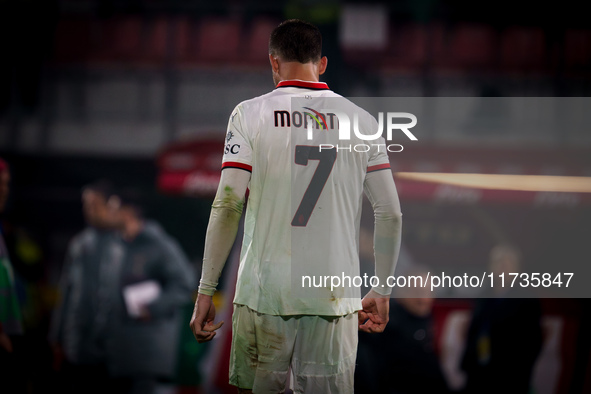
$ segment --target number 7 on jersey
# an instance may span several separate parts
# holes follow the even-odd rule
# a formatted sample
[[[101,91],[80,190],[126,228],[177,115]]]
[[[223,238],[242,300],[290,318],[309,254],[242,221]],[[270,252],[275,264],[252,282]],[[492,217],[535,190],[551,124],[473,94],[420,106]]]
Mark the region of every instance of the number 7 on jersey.
[[[320,150],[318,146],[297,145],[295,148],[295,163],[299,165],[307,166],[310,160],[319,160],[318,165],[313,175],[306,191],[292,220],[291,225],[298,227],[305,227],[311,215],[320,196],[333,167],[337,154],[336,148],[326,149]]]

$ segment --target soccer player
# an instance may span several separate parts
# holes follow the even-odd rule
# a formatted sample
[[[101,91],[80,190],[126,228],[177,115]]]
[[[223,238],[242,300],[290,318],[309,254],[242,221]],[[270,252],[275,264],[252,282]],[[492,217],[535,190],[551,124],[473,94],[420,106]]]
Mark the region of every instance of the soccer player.
[[[358,335],[357,330],[373,333],[383,332],[388,320],[390,289],[384,285],[388,276],[393,274],[400,247],[401,223],[400,206],[387,154],[374,143],[367,152],[339,151],[334,148],[319,149],[319,142],[334,142],[338,132],[327,116],[317,113],[325,125],[313,131],[313,141],[307,139],[309,128],[300,127],[302,118],[292,113],[292,99],[315,100],[341,99],[345,108],[359,112],[359,124],[369,133],[374,133],[378,126],[373,117],[329,89],[319,78],[326,70],[328,58],[321,56],[322,36],[316,27],[301,20],[286,20],[273,30],[269,43],[269,57],[276,89],[265,95],[240,103],[230,115],[220,182],[213,204],[206,235],[201,280],[190,325],[198,342],[210,341],[224,322],[215,323],[215,310],[212,300],[223,267],[235,240],[248,187],[248,199],[232,321],[232,344],[230,366],[230,383],[243,393],[276,393],[285,391],[289,373],[290,385],[296,393],[352,393]],[[292,277],[299,263],[331,268],[333,272],[359,272],[358,234],[363,191],[371,202],[375,214],[374,234],[376,274],[382,284],[371,289],[365,297],[341,297],[338,289],[317,289],[326,296],[306,297],[294,284],[300,279]]]

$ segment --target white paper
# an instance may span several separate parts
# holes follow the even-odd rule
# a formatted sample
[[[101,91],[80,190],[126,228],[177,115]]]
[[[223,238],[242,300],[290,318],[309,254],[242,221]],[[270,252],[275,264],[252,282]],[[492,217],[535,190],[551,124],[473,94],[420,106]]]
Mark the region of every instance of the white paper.
[[[128,313],[132,317],[139,317],[141,307],[147,305],[158,297],[161,292],[161,287],[157,281],[149,280],[126,286],[123,290],[123,293]]]

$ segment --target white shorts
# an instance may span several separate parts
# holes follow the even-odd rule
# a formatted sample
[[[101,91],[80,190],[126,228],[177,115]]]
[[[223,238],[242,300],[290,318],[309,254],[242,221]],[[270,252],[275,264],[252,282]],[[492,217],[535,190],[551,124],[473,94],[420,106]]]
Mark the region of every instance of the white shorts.
[[[287,316],[270,315],[259,313],[243,305],[235,304],[232,320],[232,340],[230,366],[230,384],[245,389],[252,389],[254,393],[282,393],[286,388],[290,373],[289,386],[295,393],[318,394],[343,393],[354,393],[354,376],[358,337],[358,324],[357,313],[340,316],[311,316],[307,315]]]

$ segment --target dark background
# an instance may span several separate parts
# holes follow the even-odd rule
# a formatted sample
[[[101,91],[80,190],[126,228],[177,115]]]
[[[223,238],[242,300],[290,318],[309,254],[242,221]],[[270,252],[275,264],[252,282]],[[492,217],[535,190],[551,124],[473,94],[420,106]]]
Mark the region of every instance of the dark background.
[[[33,367],[37,388],[52,378],[44,335],[57,297],[56,286],[67,243],[83,226],[79,188],[101,177],[140,188],[148,204],[148,215],[162,223],[165,229],[178,239],[198,272],[212,195],[194,196],[159,188],[159,156],[169,145],[202,137],[223,138],[228,115],[236,103],[273,89],[266,52],[269,29],[285,18],[301,17],[320,26],[330,67],[322,79],[343,96],[546,96],[588,96],[591,91],[591,24],[580,2],[486,1],[482,2],[426,0],[381,2],[299,1],[101,1],[1,0],[0,5],[0,155],[10,163],[13,180],[11,198],[2,222],[20,280],[27,330],[42,356]],[[410,259],[434,266],[451,266],[460,271],[473,264],[485,266],[489,249],[499,241],[510,240],[522,247],[526,263],[533,265],[538,258],[575,261],[588,256],[590,208],[582,202],[540,208],[530,201],[496,201],[469,205],[421,199],[401,198],[405,220],[403,243]],[[565,324],[560,383],[550,392],[581,393],[589,375],[588,303],[577,299],[549,299],[545,301],[547,315],[563,317]],[[386,41],[383,47],[351,47],[341,40],[342,12],[351,5],[375,6],[387,15]],[[591,145],[588,135],[567,138],[561,129],[548,139],[518,138],[491,146],[500,155],[516,147],[525,149],[525,161],[540,168],[546,163],[527,153],[530,146],[542,147],[551,153],[576,147],[590,152],[578,175],[591,176]],[[201,376],[190,359],[184,361],[180,386],[197,387]],[[424,144],[443,153],[438,161],[455,160],[451,152],[446,157],[446,136],[420,139]],[[490,148],[495,136],[470,134],[468,149]],[[439,312],[465,308],[469,301],[437,300]]]

